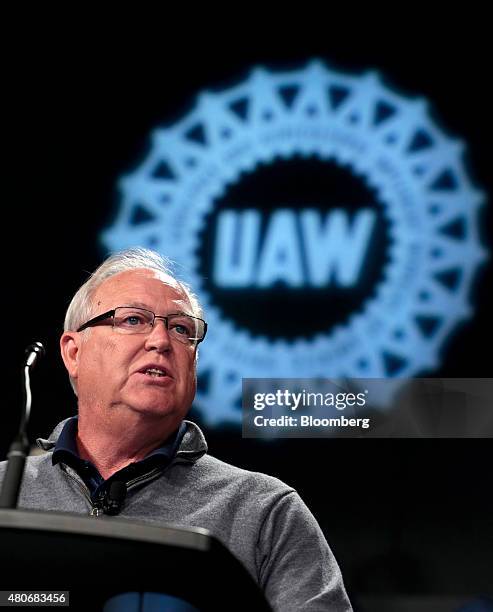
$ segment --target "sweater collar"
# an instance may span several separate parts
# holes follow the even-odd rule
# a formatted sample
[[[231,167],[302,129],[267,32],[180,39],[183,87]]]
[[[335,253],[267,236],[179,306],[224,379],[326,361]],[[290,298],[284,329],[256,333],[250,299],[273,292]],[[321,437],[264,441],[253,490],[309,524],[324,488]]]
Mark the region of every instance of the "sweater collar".
[[[178,449],[174,459],[181,459],[188,462],[194,463],[208,451],[207,444],[203,433],[199,427],[194,423],[185,419],[182,423],[184,430]],[[57,425],[47,439],[42,438],[38,438],[36,442],[38,446],[45,451],[53,452],[65,426],[71,419],[77,417],[71,417],[64,420]]]

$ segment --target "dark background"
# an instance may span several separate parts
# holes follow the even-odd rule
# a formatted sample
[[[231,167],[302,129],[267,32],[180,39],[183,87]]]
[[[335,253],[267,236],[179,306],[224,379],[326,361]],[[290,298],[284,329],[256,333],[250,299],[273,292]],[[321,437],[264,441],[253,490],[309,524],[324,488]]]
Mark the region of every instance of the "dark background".
[[[424,27],[425,19],[410,25],[405,14],[392,22],[341,29],[335,19],[318,28],[303,24],[260,32],[245,23],[241,34],[231,27],[193,34],[184,27],[173,33],[173,20],[160,22],[137,36],[133,30],[118,34],[116,26],[74,34],[70,30],[21,32],[6,43],[4,58],[4,125],[2,142],[5,156],[2,211],[3,243],[3,370],[4,412],[0,434],[0,457],[4,456],[17,422],[21,397],[21,365],[25,346],[35,340],[44,341],[48,354],[33,376],[34,402],[30,436],[46,435],[59,420],[74,413],[75,403],[57,349],[65,310],[72,295],[103,257],[97,234],[111,223],[118,203],[116,179],[136,167],[147,151],[149,133],[157,126],[171,124],[193,107],[196,94],[206,89],[220,89],[246,77],[251,66],[260,65],[274,69],[298,68],[314,56],[323,59],[330,67],[356,73],[377,68],[387,84],[404,94],[422,96],[431,101],[433,116],[447,133],[467,142],[467,163],[473,182],[486,193],[487,201],[481,211],[481,242],[491,250],[491,165],[492,111],[490,49],[480,16]],[[491,440],[404,439],[400,440],[293,440],[268,443],[241,439],[241,431],[207,432],[211,453],[235,464],[276,475],[297,488],[318,519],[341,564],[349,592],[356,603],[363,593],[394,594],[477,595],[493,591],[493,446]],[[491,261],[480,270],[471,296],[475,317],[456,330],[443,351],[441,369],[434,374],[445,377],[490,377]]]

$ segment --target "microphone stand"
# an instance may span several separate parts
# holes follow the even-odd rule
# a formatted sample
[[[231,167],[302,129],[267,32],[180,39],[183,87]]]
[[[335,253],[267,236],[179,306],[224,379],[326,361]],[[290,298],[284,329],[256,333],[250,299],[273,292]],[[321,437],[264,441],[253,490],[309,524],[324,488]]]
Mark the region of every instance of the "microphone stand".
[[[30,450],[30,446],[27,434],[27,426],[29,421],[31,408],[32,399],[30,385],[30,370],[35,364],[40,355],[44,355],[45,351],[43,346],[40,342],[36,342],[26,349],[27,358],[24,367],[24,403],[19,430],[11,445],[7,456],[8,461],[4,479],[0,495],[0,508],[16,508],[25,465],[26,458]]]

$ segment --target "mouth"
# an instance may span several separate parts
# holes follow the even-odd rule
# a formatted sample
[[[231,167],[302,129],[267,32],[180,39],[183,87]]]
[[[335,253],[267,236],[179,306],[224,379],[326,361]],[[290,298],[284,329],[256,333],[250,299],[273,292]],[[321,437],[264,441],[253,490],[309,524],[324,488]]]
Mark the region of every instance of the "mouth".
[[[148,379],[152,379],[158,381],[170,380],[172,377],[169,371],[165,368],[161,366],[155,365],[150,365],[144,367],[138,371],[138,374],[143,376]]]
[[[167,375],[166,371],[158,368],[148,368],[141,372],[148,376],[155,377],[163,377]]]

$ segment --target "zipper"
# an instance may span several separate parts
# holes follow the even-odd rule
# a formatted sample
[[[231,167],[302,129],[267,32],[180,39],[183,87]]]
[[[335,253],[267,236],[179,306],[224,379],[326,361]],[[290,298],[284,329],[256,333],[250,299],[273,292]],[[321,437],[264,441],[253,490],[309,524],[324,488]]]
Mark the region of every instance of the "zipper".
[[[90,506],[89,516],[98,517],[103,514],[103,509],[98,505],[93,503],[90,496],[89,491],[85,485],[79,479],[79,477],[71,473],[64,464],[61,464],[63,470],[70,479],[75,482]]]

